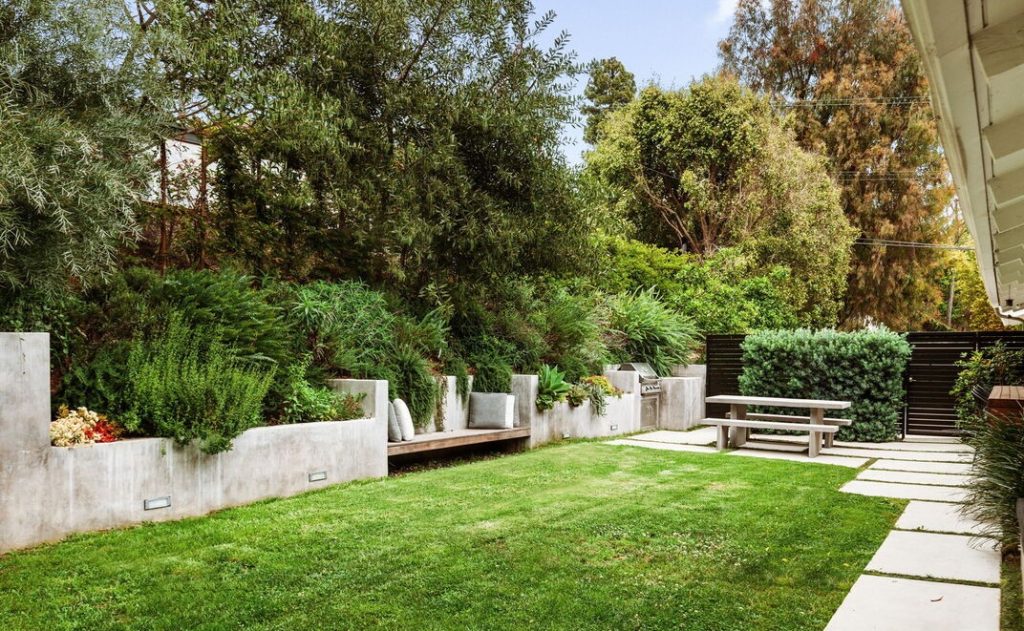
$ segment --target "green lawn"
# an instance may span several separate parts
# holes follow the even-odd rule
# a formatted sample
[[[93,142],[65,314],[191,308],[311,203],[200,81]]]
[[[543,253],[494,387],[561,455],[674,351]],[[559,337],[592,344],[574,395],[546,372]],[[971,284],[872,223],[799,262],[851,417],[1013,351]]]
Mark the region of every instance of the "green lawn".
[[[838,493],[837,488],[856,473],[849,469],[710,454],[689,454],[589,443],[575,443],[383,480],[336,487],[298,497],[229,510],[204,518],[76,537],[63,543],[0,557],[0,629],[305,629],[382,627],[400,629],[804,629],[820,631],[898,517],[903,502]]]

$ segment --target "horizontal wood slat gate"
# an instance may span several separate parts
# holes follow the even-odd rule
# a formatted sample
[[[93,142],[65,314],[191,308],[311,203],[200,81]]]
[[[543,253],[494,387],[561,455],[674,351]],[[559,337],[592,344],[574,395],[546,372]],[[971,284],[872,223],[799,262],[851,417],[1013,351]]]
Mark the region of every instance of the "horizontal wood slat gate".
[[[949,393],[955,382],[958,372],[955,364],[967,353],[991,346],[1000,341],[1010,349],[1024,349],[1024,332],[914,332],[906,334],[913,352],[906,373],[905,426],[905,434],[952,436],[958,435],[953,398]],[[739,393],[738,378],[742,369],[742,342],[745,335],[708,335],[707,340],[707,395]],[[727,411],[726,406],[714,406],[708,405],[708,416],[717,416]]]

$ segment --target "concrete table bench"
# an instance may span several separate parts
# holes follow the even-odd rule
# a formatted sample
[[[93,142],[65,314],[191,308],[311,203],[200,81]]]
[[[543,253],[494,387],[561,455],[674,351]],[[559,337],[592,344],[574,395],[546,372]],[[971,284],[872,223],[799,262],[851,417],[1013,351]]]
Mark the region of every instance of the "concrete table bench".
[[[705,398],[707,403],[725,404],[730,406],[729,419],[705,419],[705,425],[718,425],[720,437],[729,426],[733,428],[732,444],[739,447],[746,442],[751,429],[777,429],[809,432],[809,456],[814,458],[818,455],[823,438],[825,447],[832,447],[834,440],[834,435],[840,426],[852,423],[848,419],[825,418],[825,411],[848,409],[851,404],[847,401],[730,395],[713,395]],[[809,416],[769,414],[748,414],[746,408],[751,405],[782,408],[808,409]],[[786,427],[770,427],[770,423],[782,424]],[[717,421],[729,421],[728,425],[722,425]]]
[[[746,443],[747,432],[751,429],[762,429],[796,431],[808,432],[809,436],[808,456],[813,458],[819,454],[823,435],[831,435],[838,431],[838,426],[834,425],[794,423],[752,420],[746,419],[739,420],[707,418],[702,420],[699,424],[718,427],[717,449],[724,450],[729,444],[729,427],[738,430],[733,432],[731,444],[735,447],[739,447]]]

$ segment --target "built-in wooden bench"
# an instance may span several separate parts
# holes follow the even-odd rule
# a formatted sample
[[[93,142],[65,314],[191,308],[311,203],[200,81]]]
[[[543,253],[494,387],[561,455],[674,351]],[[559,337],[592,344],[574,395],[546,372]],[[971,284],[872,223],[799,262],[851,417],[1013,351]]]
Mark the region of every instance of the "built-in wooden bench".
[[[819,454],[823,436],[834,434],[839,429],[839,425],[802,423],[747,419],[726,419],[706,418],[701,421],[701,425],[718,427],[717,445],[718,449],[723,450],[729,445],[729,428],[736,428],[732,435],[732,446],[739,447],[745,444],[749,430],[754,429],[785,430],[790,431],[805,432],[809,433],[809,440],[808,457],[815,457]]]
[[[506,441],[523,441],[530,437],[530,427],[519,427],[510,429],[466,429],[443,432],[435,432],[416,435],[411,441],[388,443],[388,457],[444,450],[473,445]]]

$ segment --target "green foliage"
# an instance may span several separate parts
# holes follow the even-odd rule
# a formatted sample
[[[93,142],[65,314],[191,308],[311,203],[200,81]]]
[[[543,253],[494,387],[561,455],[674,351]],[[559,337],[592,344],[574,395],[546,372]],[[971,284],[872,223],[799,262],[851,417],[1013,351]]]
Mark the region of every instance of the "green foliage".
[[[320,281],[305,285],[290,285],[276,290],[285,295],[280,298],[291,326],[301,341],[306,351],[311,353],[316,364],[324,369],[341,375],[376,376],[386,373],[389,355],[395,346],[396,317],[389,307],[385,295],[359,282],[349,281],[334,283]]]
[[[513,371],[512,362],[515,352],[514,347],[509,343],[489,335],[474,342],[474,347],[468,358],[470,364],[475,367],[474,379],[472,386],[474,392],[510,392]]]
[[[692,321],[669,308],[661,301],[653,289],[615,295],[611,300],[611,313],[610,326],[622,335],[622,343],[615,351],[616,359],[623,362],[628,361],[648,362],[661,377],[669,375],[673,366],[679,364],[687,364],[697,344],[698,335]]]
[[[754,257],[735,249],[721,249],[712,256],[702,260],[694,255],[670,250],[638,241],[620,238],[608,238],[605,242],[610,258],[610,265],[598,282],[602,289],[612,293],[628,292],[638,288],[654,289],[667,306],[690,317],[700,333],[739,333],[762,329],[796,327],[799,317],[787,289],[790,275],[787,268],[780,266],[766,268],[757,264]]]
[[[1024,497],[1024,414],[1019,410],[1006,416],[993,414],[973,415],[961,420],[960,426],[966,443],[975,448],[972,476],[967,489],[966,513],[986,525],[987,534],[1009,545],[1019,542],[1021,524],[1017,521],[1016,506],[1018,498]]]
[[[856,236],[842,212],[838,190],[822,160],[798,147],[785,120],[772,108],[767,98],[745,89],[732,76],[706,77],[677,92],[649,86],[628,106],[609,116],[602,128],[604,136],[587,158],[587,167],[604,185],[606,204],[630,219],[640,240],[706,257],[725,247],[743,247],[754,268],[788,267],[789,278],[777,278],[804,324],[818,326],[835,324],[845,286],[851,246]]]
[[[572,388],[571,384],[566,382],[564,373],[555,366],[543,365],[538,372],[538,392],[536,402],[537,409],[543,411],[552,409],[557,403],[565,400]]]
[[[286,368],[288,388],[285,393],[279,421],[286,424],[297,423],[346,420],[364,417],[361,403],[366,394],[355,395],[338,393],[327,388],[314,386],[308,382],[306,373],[308,362],[292,364]]]
[[[889,0],[818,0],[810,2],[739,0],[730,33],[720,44],[724,67],[753,89],[787,100],[807,100],[816,106],[789,108],[789,118],[799,146],[826,157],[829,171],[841,172],[841,208],[859,235],[931,243],[947,241],[951,199],[954,192],[937,132],[937,116],[928,102],[912,107],[892,107],[891,99],[927,98],[930,90],[921,68],[919,53],[904,16]],[[840,318],[845,327],[863,326],[867,322],[882,323],[895,329],[916,330],[934,318],[940,276],[948,267],[944,251],[931,249],[889,247],[853,247],[847,289]],[[913,172],[913,178],[883,176]],[[848,107],[849,100],[860,100],[855,108]]]
[[[594,145],[599,140],[601,132],[601,125],[607,115],[632,101],[637,90],[634,77],[616,57],[603,59],[595,60],[589,64],[588,69],[590,77],[584,91],[584,98],[589,102],[581,108],[581,113],[587,118],[583,136],[584,141]]]
[[[622,391],[612,385],[605,376],[588,376],[580,382],[579,387],[584,389],[591,403],[594,414],[599,417],[605,415],[607,408],[607,397],[622,397]]]
[[[839,439],[876,442],[895,439],[898,433],[904,397],[903,375],[910,356],[910,347],[904,336],[883,329],[852,332],[839,332],[832,330],[815,331],[800,329],[791,331],[764,331],[748,335],[743,343],[743,370],[739,379],[740,392],[745,395],[841,400],[852,402],[850,409],[837,412],[838,416],[853,419],[853,425],[839,429]]]
[[[1019,532],[1016,513],[1016,499],[1024,496],[1024,419],[1020,410],[1012,414],[996,415],[985,411],[989,393],[995,385],[1024,385],[1024,350],[1011,350],[1001,343],[976,351],[957,364],[960,370],[952,393],[955,398],[959,424],[965,442],[975,448],[974,473],[968,487],[967,512],[988,527],[988,534],[1009,544],[1014,543]]]
[[[571,407],[578,407],[580,406],[589,399],[589,392],[582,386],[578,384],[572,384],[569,389],[565,394],[565,399]]]
[[[956,411],[961,423],[980,423],[991,389],[997,385],[1024,385],[1024,350],[1013,350],[1008,348],[1000,341],[993,346],[975,351],[957,363],[958,375],[951,393],[956,400]]]
[[[262,423],[262,405],[273,378],[274,368],[251,362],[247,365],[232,356],[218,335],[193,329],[176,316],[169,323],[165,332],[152,341],[140,342],[132,349],[127,361],[128,410],[118,419],[129,432],[174,438],[180,445],[195,441],[203,452],[213,454],[230,449],[232,439],[246,430]]]
[[[414,423],[418,429],[426,426],[435,410],[439,387],[428,363],[417,349],[404,343],[396,348],[392,360],[394,368],[394,376],[390,383],[393,398],[399,398],[406,402]]]
[[[0,13],[0,290],[29,287],[58,292],[66,288],[70,279],[91,284],[114,268],[117,248],[136,235],[135,212],[147,184],[148,162],[145,150],[159,121],[152,109],[138,106],[139,91],[148,86],[148,67],[119,61],[143,46],[122,34],[134,30],[131,17],[119,4],[100,0],[65,1],[35,0],[5,4]]]

